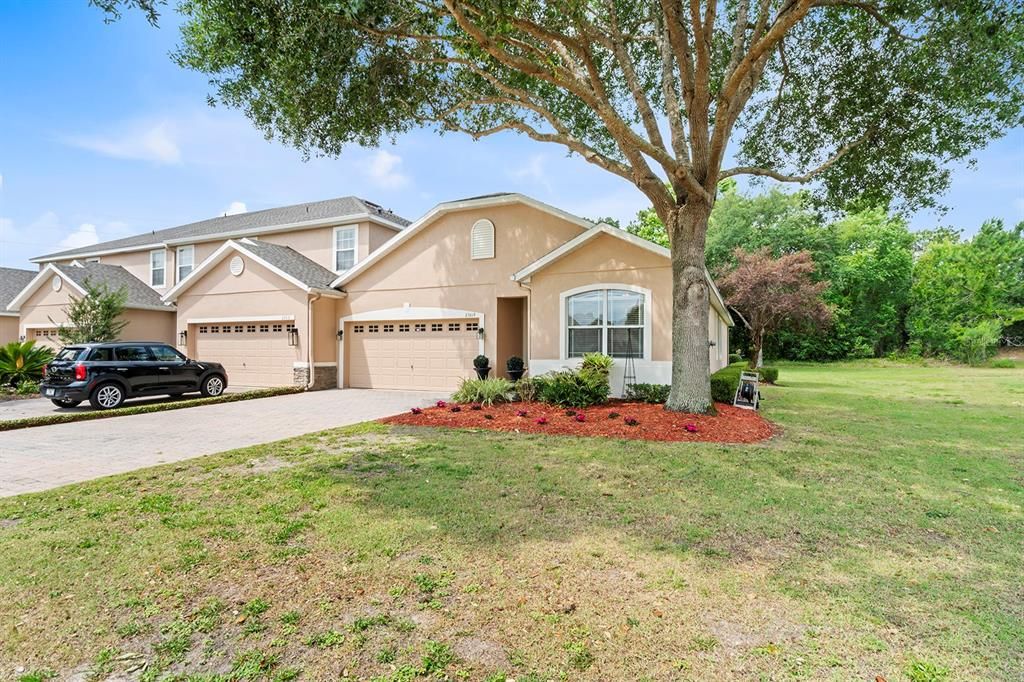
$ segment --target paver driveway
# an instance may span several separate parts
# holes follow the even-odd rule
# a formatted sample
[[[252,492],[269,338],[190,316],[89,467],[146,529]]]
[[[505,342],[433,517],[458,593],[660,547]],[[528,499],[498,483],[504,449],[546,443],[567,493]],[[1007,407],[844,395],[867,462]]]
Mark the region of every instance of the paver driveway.
[[[168,462],[173,462],[396,414],[414,406],[424,406],[444,396],[432,393],[373,390],[347,389],[320,391],[169,411],[31,428],[0,433],[0,497],[42,490]]]

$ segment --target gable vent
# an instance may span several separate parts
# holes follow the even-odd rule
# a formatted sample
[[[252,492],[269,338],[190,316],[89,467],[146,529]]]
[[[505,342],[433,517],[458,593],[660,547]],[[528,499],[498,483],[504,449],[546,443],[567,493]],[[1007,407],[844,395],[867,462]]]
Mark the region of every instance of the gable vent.
[[[494,226],[492,222],[486,219],[482,219],[474,223],[471,232],[471,259],[485,259],[494,258]]]

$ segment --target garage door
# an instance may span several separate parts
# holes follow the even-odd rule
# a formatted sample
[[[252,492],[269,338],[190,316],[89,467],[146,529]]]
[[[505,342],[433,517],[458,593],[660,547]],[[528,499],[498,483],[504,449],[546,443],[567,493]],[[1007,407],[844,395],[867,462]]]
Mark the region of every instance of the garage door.
[[[45,346],[54,349],[58,349],[63,346],[59,336],[59,330],[56,328],[36,328],[26,330],[26,340],[35,340],[37,346]]]
[[[222,363],[228,373],[229,385],[239,387],[243,386],[264,387],[288,385],[293,384],[293,366],[296,359],[296,348],[288,345],[288,333],[292,325],[284,322],[272,323],[255,321],[226,324],[205,324],[192,326],[196,341],[196,359]]]
[[[362,322],[348,324],[345,335],[349,382],[351,387],[426,390],[454,390],[462,379],[474,375],[472,360],[478,353],[477,320],[454,319],[448,320]]]

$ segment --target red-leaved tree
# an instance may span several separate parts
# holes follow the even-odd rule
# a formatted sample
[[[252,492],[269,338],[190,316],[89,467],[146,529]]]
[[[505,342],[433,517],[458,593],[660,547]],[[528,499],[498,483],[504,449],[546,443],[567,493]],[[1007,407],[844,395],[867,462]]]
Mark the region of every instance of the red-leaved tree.
[[[720,270],[718,284],[728,304],[742,316],[750,331],[753,345],[750,366],[757,367],[761,366],[763,345],[766,336],[786,324],[802,326],[808,329],[823,329],[831,323],[832,312],[821,296],[830,284],[826,281],[815,282],[812,278],[815,266],[810,252],[802,251],[773,258],[769,248],[751,252],[740,249],[735,250],[736,266]]]

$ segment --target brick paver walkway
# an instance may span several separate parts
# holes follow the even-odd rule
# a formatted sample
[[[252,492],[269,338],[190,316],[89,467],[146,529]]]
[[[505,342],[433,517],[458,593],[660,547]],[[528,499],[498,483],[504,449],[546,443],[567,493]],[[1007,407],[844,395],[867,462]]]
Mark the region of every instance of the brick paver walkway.
[[[320,391],[231,403],[0,432],[0,497],[48,489],[167,462],[173,462],[392,415],[416,406],[425,406],[444,395],[424,392],[347,389]],[[0,418],[12,418],[0,409]]]

